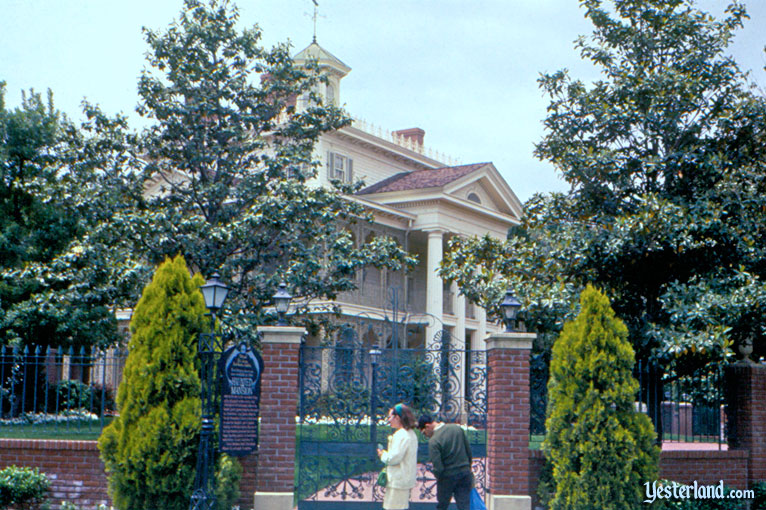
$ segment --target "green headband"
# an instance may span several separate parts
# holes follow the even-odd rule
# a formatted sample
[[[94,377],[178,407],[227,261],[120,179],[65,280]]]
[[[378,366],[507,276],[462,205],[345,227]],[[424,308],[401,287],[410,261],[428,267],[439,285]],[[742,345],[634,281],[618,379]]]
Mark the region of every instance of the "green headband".
[[[402,415],[402,404],[396,404],[394,407],[394,411],[401,419]]]

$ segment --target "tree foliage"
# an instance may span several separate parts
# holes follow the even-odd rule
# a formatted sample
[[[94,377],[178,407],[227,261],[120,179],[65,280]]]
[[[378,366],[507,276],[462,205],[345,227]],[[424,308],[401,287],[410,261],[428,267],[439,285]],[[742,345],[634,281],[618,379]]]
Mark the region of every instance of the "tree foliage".
[[[124,117],[110,118],[94,106],[84,103],[85,122],[78,127],[32,91],[13,112],[4,107],[4,91],[0,88],[0,211],[5,217],[0,229],[0,342],[104,346],[120,341],[113,310],[132,305],[154,266],[166,258],[183,253],[191,267],[208,276],[218,270],[232,289],[228,302],[232,324],[246,329],[272,320],[264,311],[280,281],[286,280],[302,311],[316,298],[331,299],[355,286],[355,272],[368,263],[396,270],[413,261],[394,241],[384,237],[358,246],[344,226],[371,218],[359,203],[345,198],[362,185],[337,182],[329,188],[315,186],[317,161],[313,159],[313,147],[321,134],[348,124],[349,118],[333,105],[323,105],[315,91],[322,78],[316,66],[295,67],[286,44],[263,50],[258,27],[238,30],[238,11],[226,0],[187,0],[178,21],[162,32],[146,30],[149,68],[139,77],[140,112],[150,124],[139,137],[130,132]],[[296,110],[296,97],[310,97],[307,109]]]
[[[152,123],[143,135],[141,148],[147,159],[144,174],[149,195],[143,207],[123,218],[122,227],[125,237],[133,240],[135,249],[151,262],[182,252],[191,267],[208,276],[217,270],[233,289],[227,304],[242,327],[270,320],[263,312],[281,280],[286,280],[293,294],[300,297],[302,305],[315,298],[334,298],[341,291],[353,289],[355,270],[370,262],[398,269],[405,256],[391,240],[379,239],[368,245],[357,246],[342,225],[368,217],[360,205],[342,197],[358,187],[337,182],[330,188],[309,185],[318,164],[312,152],[320,134],[348,125],[349,119],[333,105],[324,105],[314,91],[321,78],[315,66],[308,69],[294,66],[287,44],[267,50],[259,46],[261,34],[257,26],[241,30],[237,29],[238,11],[225,0],[187,0],[178,20],[163,32],[145,30],[150,68],[139,78],[140,113]],[[313,99],[306,110],[295,109],[296,98],[307,93]]]
[[[537,195],[526,204],[526,217],[504,245],[484,240],[456,241],[443,269],[445,275],[458,281],[464,291],[478,293],[487,299],[508,283],[527,299],[527,316],[533,326],[556,329],[573,313],[576,294],[589,282],[608,291],[616,311],[628,324],[630,339],[640,357],[654,357],[671,363],[672,369],[685,370],[728,357],[732,343],[754,337],[757,356],[766,354],[764,311],[766,256],[766,194],[766,101],[751,90],[747,79],[725,50],[747,15],[742,4],[732,3],[720,21],[699,10],[688,0],[583,0],[581,4],[594,27],[593,35],[575,42],[583,57],[601,70],[601,78],[590,86],[562,71],[541,75],[540,84],[551,100],[545,121],[546,134],[536,148],[536,156],[553,164],[572,187],[567,194]]]
[[[78,127],[54,107],[50,90],[46,101],[34,91],[22,95],[22,104],[11,111],[4,106],[4,86],[0,83],[0,214],[3,219],[0,225],[0,342],[71,346],[112,344],[118,339],[113,307],[120,305],[137,283],[136,269],[113,242],[113,238],[99,234],[99,228],[132,202],[138,188],[130,171],[135,161],[131,149],[135,141],[128,135],[124,117],[109,118],[94,106],[84,103],[85,121]]]
[[[548,389],[549,400],[546,436],[542,446],[552,467],[554,491],[549,505],[552,510],[614,510],[637,509],[642,506],[644,482],[656,480],[659,448],[653,445],[655,435],[650,419],[633,407],[638,385],[632,374],[635,353],[627,339],[627,328],[615,315],[607,297],[589,285],[580,296],[580,312],[573,321],[566,323],[553,348]]]
[[[117,397],[119,414],[103,431],[98,444],[109,478],[109,489],[115,505],[124,510],[154,508],[182,509],[188,508],[193,486],[200,433],[200,383],[197,347],[198,335],[210,327],[205,315],[206,308],[199,286],[205,282],[198,274],[193,279],[183,258],[178,256],[172,260],[168,259],[157,270],[151,282],[146,286],[133,314],[128,356]],[[218,476],[232,477],[230,473]]]

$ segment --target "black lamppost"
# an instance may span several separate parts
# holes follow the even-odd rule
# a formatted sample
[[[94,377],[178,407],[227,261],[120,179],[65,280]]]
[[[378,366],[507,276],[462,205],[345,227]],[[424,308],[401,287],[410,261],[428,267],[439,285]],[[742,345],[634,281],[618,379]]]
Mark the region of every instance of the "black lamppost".
[[[503,321],[506,328],[506,332],[512,332],[516,331],[518,313],[521,307],[521,303],[519,301],[513,294],[511,290],[508,290],[503,301],[500,305],[503,315]]]
[[[272,297],[278,316],[278,326],[287,326],[285,317],[289,307],[292,297],[287,290],[285,282],[281,282],[277,291]]]
[[[223,346],[220,335],[216,334],[216,313],[220,311],[227,296],[229,288],[219,280],[219,275],[217,271],[206,283],[200,287],[207,307],[210,312],[211,320],[210,332],[199,334],[198,352],[201,362],[200,374],[201,378],[201,392],[202,422],[194,488],[190,504],[190,510],[211,510],[216,508],[214,467],[215,463],[215,452],[213,446],[213,439],[216,393],[215,366]]]
[[[369,351],[371,366],[371,385],[370,408],[370,417],[371,421],[370,428],[370,440],[373,447],[373,452],[376,452],[377,432],[377,368],[381,354],[382,354],[381,350],[377,348],[374,348]]]

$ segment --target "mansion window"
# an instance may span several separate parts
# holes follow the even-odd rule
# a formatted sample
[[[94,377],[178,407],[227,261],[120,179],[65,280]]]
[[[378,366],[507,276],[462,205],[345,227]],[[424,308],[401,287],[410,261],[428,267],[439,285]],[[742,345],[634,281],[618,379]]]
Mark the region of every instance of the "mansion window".
[[[328,152],[328,162],[327,166],[329,179],[336,179],[345,182],[352,182],[353,176],[353,160],[345,155],[333,152]]]

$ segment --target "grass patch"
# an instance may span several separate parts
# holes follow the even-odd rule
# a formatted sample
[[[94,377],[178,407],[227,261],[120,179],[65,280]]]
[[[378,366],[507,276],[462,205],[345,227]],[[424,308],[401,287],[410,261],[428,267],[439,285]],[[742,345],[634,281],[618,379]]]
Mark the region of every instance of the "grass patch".
[[[672,433],[672,434],[664,433],[662,439],[663,441],[678,442],[707,443],[717,443],[722,440],[718,436],[708,435],[697,435]],[[721,442],[726,443],[725,439]]]
[[[101,433],[101,427],[98,423],[94,425],[90,423],[86,424],[74,424],[70,423],[65,425],[59,424],[39,424],[9,425],[3,424],[0,428],[0,438],[13,439],[38,439],[61,440],[97,440]]]

